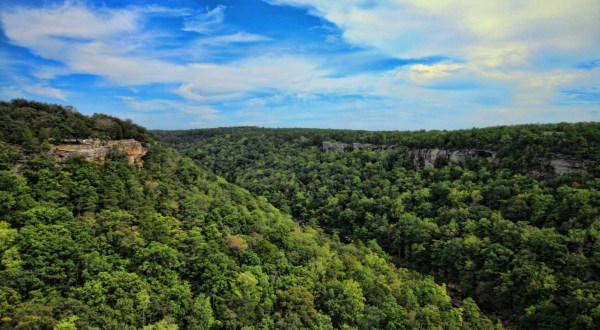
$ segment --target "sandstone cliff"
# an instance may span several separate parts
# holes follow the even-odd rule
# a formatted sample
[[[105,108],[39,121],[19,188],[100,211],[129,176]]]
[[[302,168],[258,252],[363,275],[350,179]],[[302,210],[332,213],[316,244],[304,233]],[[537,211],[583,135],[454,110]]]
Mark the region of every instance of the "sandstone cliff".
[[[446,163],[452,161],[460,163],[464,163],[468,157],[472,157],[484,160],[493,163],[500,163],[501,159],[495,151],[476,149],[452,149],[431,148],[427,149],[413,149],[408,152],[413,161],[415,169],[420,170],[430,166],[436,166],[439,162]],[[528,174],[538,177],[576,173],[590,166],[591,160],[582,160],[572,156],[557,154],[553,154],[543,157],[534,159],[534,169],[529,171]],[[395,147],[395,145],[380,145],[361,143],[323,142],[323,150],[327,152],[334,151],[342,152],[346,151],[372,149],[373,150],[385,150]]]
[[[147,149],[142,146],[141,143],[133,139],[121,140],[114,140],[104,141],[97,139],[85,139],[83,140],[71,141],[75,143],[55,145],[51,147],[52,151],[60,160],[75,156],[83,156],[86,160],[103,162],[105,159],[108,152],[113,148],[128,155],[128,161],[130,165],[134,165],[142,166],[143,162],[142,157],[147,153]]]
[[[473,157],[483,159],[490,162],[498,162],[497,152],[487,150],[467,149],[452,150],[435,148],[433,149],[417,149],[412,152],[413,156],[413,162],[416,169],[422,169],[429,166],[435,166],[435,164],[441,161],[449,162],[450,161],[463,162],[468,157]]]
[[[383,150],[392,148],[395,145],[380,145],[364,143],[352,143],[330,142],[323,142],[323,150],[327,152],[334,150],[340,152],[352,150],[364,150],[368,149],[375,150]]]
[[[497,163],[501,160],[496,152],[487,150],[469,149],[450,150],[433,148],[435,149],[418,149],[412,151],[414,165],[416,169],[422,169],[428,166],[433,166],[440,161],[455,161],[461,163],[468,157],[473,157],[485,160],[492,163]],[[591,161],[578,159],[572,156],[557,154],[553,154],[546,157],[537,158],[534,162],[534,170],[530,170],[529,174],[538,177],[568,174],[578,172],[586,168],[590,165]]]
[[[590,165],[591,161],[587,160],[576,159],[575,157],[564,155],[559,154],[555,154],[548,157],[544,157],[539,160],[542,167],[546,172],[551,171],[555,174],[558,175],[574,173],[578,172],[586,168]]]

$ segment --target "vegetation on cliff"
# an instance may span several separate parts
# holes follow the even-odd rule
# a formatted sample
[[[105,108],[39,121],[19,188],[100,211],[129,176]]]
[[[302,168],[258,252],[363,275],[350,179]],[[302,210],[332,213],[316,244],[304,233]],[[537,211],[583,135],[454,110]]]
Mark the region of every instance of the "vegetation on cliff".
[[[454,307],[443,285],[436,284],[431,277],[393,266],[378,244],[371,239],[348,245],[316,228],[300,225],[268,203],[264,197],[255,198],[248,192],[197,166],[189,159],[152,141],[152,137],[141,127],[104,115],[84,116],[64,107],[20,100],[0,104],[3,129],[0,138],[0,329],[205,329],[218,328],[251,329],[256,328],[304,329],[356,328],[363,329],[477,329],[494,327],[493,321],[481,316],[477,305],[470,299],[462,300],[460,308]],[[58,163],[50,153],[51,135],[55,140],[95,137],[107,139],[132,138],[143,142],[148,149],[143,168],[128,165],[126,156],[118,152],[109,153],[104,162],[90,162],[81,157],[72,157]]]
[[[200,165],[264,198],[299,221],[323,228],[346,241],[363,242],[374,240],[393,257],[394,264],[434,275],[438,283],[447,283],[455,297],[473,297],[484,310],[496,312],[514,327],[526,329],[592,329],[600,326],[600,139],[600,123],[507,126],[455,131],[387,132],[302,129],[266,129],[249,127],[156,132],[163,141],[191,157]],[[495,153],[495,161],[491,162],[479,157],[467,157],[459,162],[437,161],[433,166],[421,170],[415,167],[415,150],[434,149],[447,150],[488,150]],[[322,141],[332,141],[397,146],[386,150],[361,150],[342,152],[323,152]],[[551,166],[559,161],[586,165],[561,176]]]

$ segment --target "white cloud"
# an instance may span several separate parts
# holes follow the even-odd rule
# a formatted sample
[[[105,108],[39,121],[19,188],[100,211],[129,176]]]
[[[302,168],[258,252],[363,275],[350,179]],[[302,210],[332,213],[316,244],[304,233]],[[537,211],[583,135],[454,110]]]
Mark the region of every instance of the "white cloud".
[[[263,108],[272,105],[277,104],[284,100],[284,96],[279,94],[274,94],[276,95],[272,95],[264,97],[252,98],[246,101],[246,105],[251,108]]]
[[[3,52],[0,52],[0,76],[2,76],[2,81],[0,84],[0,98],[11,99],[16,98],[39,97],[46,97],[55,99],[66,100],[68,93],[60,89],[52,87],[48,80],[44,79],[35,80],[21,76],[15,66],[23,65],[24,61],[20,59],[10,58]]]
[[[187,114],[193,115],[196,119],[201,119],[205,121],[213,121],[219,118],[219,111],[208,105],[200,105],[177,101],[176,100],[156,99],[146,99],[142,100],[136,97],[126,96],[120,96],[121,101],[130,108],[138,112],[146,112],[146,113],[177,110]]]
[[[136,8],[137,11],[148,14],[166,15],[173,16],[183,16],[181,17],[193,15],[194,13],[193,11],[187,8],[173,8],[150,4],[144,7]]]
[[[311,8],[310,12],[326,19],[342,29],[344,38],[351,43],[374,47],[392,56],[407,57],[418,57],[442,54],[453,56],[468,57],[467,47],[480,45],[506,47],[513,45],[526,46],[530,49],[548,48],[565,51],[585,51],[590,54],[598,50],[597,42],[600,32],[597,21],[600,21],[600,2],[593,0],[491,0],[487,1],[425,0],[392,0],[372,2],[367,6],[360,0],[339,1],[317,0],[268,0],[273,4],[298,6]]]
[[[205,102],[207,98],[201,95],[200,95],[193,91],[194,85],[193,83],[186,83],[179,87],[176,91],[178,93],[182,96],[189,100],[190,100],[201,102]]]
[[[58,7],[27,9],[19,7],[2,13],[0,17],[6,34],[12,43],[25,47],[46,58],[65,64],[66,69],[52,69],[45,67],[34,74],[40,77],[51,78],[56,75],[70,73],[85,73],[98,75],[121,85],[130,86],[158,83],[181,83],[183,87],[176,91],[192,100],[198,101],[205,97],[196,93],[203,92],[210,94],[206,100],[219,95],[223,98],[270,85],[268,80],[276,80],[276,83],[282,83],[296,75],[303,75],[302,69],[307,69],[307,62],[285,56],[277,58],[253,58],[249,60],[240,60],[225,64],[197,63],[177,63],[152,57],[156,53],[146,47],[152,40],[144,40],[142,14],[146,9],[133,8],[117,9],[103,9],[96,12],[82,5],[69,3]],[[205,44],[241,42],[251,42],[267,40],[264,36],[243,32],[206,38]],[[210,25],[218,24],[222,19],[224,7],[220,6],[195,19]],[[193,92],[190,86],[203,86],[200,91]],[[31,26],[31,21],[40,21],[42,24]],[[65,18],[78,17],[65,23]]]
[[[19,81],[13,81],[10,85],[0,86],[0,98],[8,99],[36,97],[44,97],[66,101],[68,94],[63,90],[55,88],[44,82],[33,82],[22,79]]]
[[[272,40],[265,36],[241,31],[236,33],[205,38],[198,41],[199,44],[204,45],[218,45],[234,43],[249,43],[254,42]]]
[[[575,62],[597,56],[600,50],[599,42],[600,38],[600,2],[596,0],[492,0],[488,1],[424,0],[392,0],[372,2],[367,6],[360,0],[351,0],[342,2],[323,0],[268,0],[273,4],[298,6],[310,8],[310,12],[335,24],[342,30],[344,39],[349,43],[375,49],[389,55],[404,58],[415,58],[440,55],[465,60],[467,64],[481,71],[498,70],[534,71],[534,62],[543,61],[542,53],[573,58]]]
[[[285,55],[278,56],[270,55],[248,58],[223,64],[196,63],[188,65],[187,69],[190,73],[189,82],[194,85],[186,85],[185,92],[188,96],[191,90],[197,96],[192,96],[193,99],[199,95],[203,97],[222,97],[228,95],[234,95],[245,94],[260,91],[268,91],[283,90],[287,91],[300,89],[310,83],[311,80],[326,74],[327,73],[318,69],[318,63],[304,57]]]
[[[149,100],[141,100],[137,97],[125,96],[119,96],[118,98],[130,108],[137,111],[142,112],[148,112],[161,111],[167,108],[172,108],[176,102],[168,100],[161,100],[157,99]]]
[[[67,60],[72,70],[76,72],[80,72],[93,74],[105,77],[121,85],[142,85],[156,83],[175,83],[189,78],[192,73],[188,71],[184,65],[175,64],[165,61],[148,58],[129,55],[121,55],[106,53],[101,50],[97,51],[89,50],[89,45],[83,45],[72,52]]]
[[[235,100],[257,92],[307,95],[313,93],[342,93],[376,92],[380,77],[367,77],[328,78],[331,72],[320,68],[322,60],[310,57],[276,53],[244,58],[220,64],[208,63],[177,63],[153,57],[152,49],[142,48],[152,40],[140,40],[138,38],[143,31],[143,10],[134,8],[93,11],[85,6],[72,4],[58,7],[30,9],[18,8],[2,14],[1,18],[7,35],[12,43],[24,46],[36,53],[64,64],[64,68],[57,69],[43,68],[36,73],[38,77],[52,78],[57,75],[71,73],[84,73],[98,75],[123,86],[139,86],[158,83],[181,85],[174,91],[191,102],[200,103]],[[242,32],[206,38],[208,43],[227,42],[252,42],[267,39],[263,36]],[[78,15],[86,18],[72,21],[69,26],[47,31],[40,27],[27,30],[24,22],[39,19],[47,26],[61,25],[64,18]],[[219,22],[224,8],[218,7],[201,18],[209,22]],[[70,35],[65,30],[75,30],[76,38],[64,38],[61,34]],[[128,44],[128,40],[136,40],[140,47]],[[144,109],[154,108],[145,104]],[[110,24],[113,28],[102,28]]]
[[[5,10],[0,13],[0,18],[3,24],[5,34],[14,44],[31,49],[41,56],[50,59],[61,59],[60,54],[69,53],[68,47],[73,43],[86,43],[92,40],[100,40],[137,31],[140,17],[138,12],[130,10],[115,10],[103,9],[93,13],[85,6],[68,2],[63,5],[51,7],[44,9],[35,9],[23,7],[17,7],[11,10]]]
[[[451,76],[455,72],[464,69],[466,65],[460,64],[437,64],[431,65],[418,64],[410,66],[408,75],[409,79],[415,82],[420,83],[427,83],[433,80],[447,77]]]
[[[72,72],[70,69],[63,66],[39,66],[33,74],[33,76],[39,79],[45,80],[49,80],[54,78],[58,76],[69,74]]]
[[[200,14],[196,16],[185,21],[183,31],[191,31],[205,34],[209,33],[213,31],[215,27],[222,23],[225,17],[225,6],[219,5],[211,10],[204,14]]]
[[[137,44],[144,42],[140,15],[140,10],[133,9],[92,11],[88,8],[77,4],[66,4],[59,7],[32,9],[17,8],[12,11],[3,12],[0,17],[4,26],[4,30],[12,43],[24,47],[41,56],[65,64],[65,68],[41,67],[34,75],[40,78],[49,79],[55,76],[74,72],[95,74],[124,85],[131,85],[174,81],[167,78],[182,72],[186,68],[138,54]],[[41,23],[31,25],[32,21]]]
[[[424,85],[446,81],[455,83],[464,82],[476,82],[494,89],[494,85],[511,90],[510,107],[528,109],[542,105],[548,109],[556,99],[560,89],[572,85],[597,84],[598,73],[586,72],[573,68],[575,63],[597,57],[600,52],[600,2],[596,0],[498,0],[482,1],[430,0],[393,0],[370,2],[366,6],[363,0],[351,0],[342,2],[323,0],[267,0],[270,4],[304,7],[311,13],[335,24],[341,29],[344,40],[352,44],[373,49],[388,55],[403,58],[416,58],[430,56],[443,56],[462,60],[462,64],[445,63],[430,65],[418,64],[396,72],[397,78]],[[443,98],[443,91],[438,91],[437,98]]]
[[[23,86],[23,90],[28,93],[35,95],[43,96],[63,100],[67,98],[65,94],[62,90],[40,83],[35,83],[37,84],[27,85]]]
[[[215,109],[240,107],[239,113],[255,113],[267,110],[272,112],[262,118],[277,121],[273,116],[288,116],[309,113],[318,117],[326,108],[340,117],[354,113],[356,129],[363,123],[373,125],[385,115],[402,121],[425,115],[425,109],[439,118],[439,129],[449,120],[458,122],[465,117],[444,115],[459,108],[488,109],[488,105],[471,101],[483,94],[493,99],[507,100],[504,108],[537,109],[552,102],[561,87],[598,82],[598,70],[578,72],[571,68],[545,69],[536,63],[543,52],[565,56],[584,57],[597,51],[598,24],[594,21],[599,7],[594,1],[576,0],[567,6],[549,1],[408,1],[378,1],[366,6],[359,0],[344,1],[270,0],[271,3],[304,6],[314,14],[335,23],[342,31],[341,40],[368,48],[370,53],[385,54],[394,57],[446,56],[463,60],[398,67],[384,72],[362,72],[339,76],[328,64],[333,60],[324,56],[265,50],[225,62],[211,63],[208,54],[223,45],[265,41],[278,42],[265,36],[241,31],[222,35],[214,35],[224,21],[225,7],[221,6],[195,16],[192,11],[151,6],[116,9],[93,9],[71,1],[64,5],[44,8],[16,8],[3,10],[0,14],[5,33],[11,43],[27,48],[34,53],[61,64],[57,66],[39,68],[33,75],[45,81],[71,73],[84,73],[97,75],[119,85],[135,88],[152,84],[167,84],[170,91],[182,97],[181,101],[124,97],[120,99],[131,109],[154,114],[169,110],[193,116],[203,122],[220,122],[224,115]],[[213,36],[199,36],[192,45],[175,44],[174,49],[157,51],[155,45],[169,36],[169,30],[146,29],[148,15],[176,15],[186,19],[183,29]],[[446,81],[487,83],[485,91],[445,91],[428,87]],[[29,93],[64,99],[67,93],[44,82],[29,86]],[[343,100],[350,95],[364,98]],[[385,125],[396,125],[391,118]],[[6,94],[15,92],[5,87]],[[197,57],[186,56],[198,52]]]

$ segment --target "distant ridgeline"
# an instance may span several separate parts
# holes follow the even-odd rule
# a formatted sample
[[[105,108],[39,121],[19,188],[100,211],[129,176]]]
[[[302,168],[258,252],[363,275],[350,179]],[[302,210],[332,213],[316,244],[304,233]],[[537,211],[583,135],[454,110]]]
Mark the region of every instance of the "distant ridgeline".
[[[364,150],[406,152],[409,162],[405,164],[420,169],[430,166],[442,165],[452,161],[464,163],[469,158],[476,158],[495,164],[500,168],[507,168],[534,176],[555,175],[573,173],[593,167],[599,157],[599,149],[600,123],[584,123],[536,124],[469,129],[452,131],[370,131],[323,129],[303,129],[299,128],[275,129],[252,127],[239,127],[176,131],[155,131],[165,143],[179,146],[221,136],[232,139],[238,136],[249,142],[262,136],[287,143],[291,142],[303,147],[318,147],[325,151],[359,151]]]
[[[498,153],[490,150],[464,149],[453,150],[433,148],[431,149],[417,149],[409,151],[413,158],[413,164],[416,169],[423,169],[429,166],[434,166],[451,162],[456,162],[464,165],[467,159],[471,157],[497,164],[501,161],[498,157]],[[561,154],[553,154],[546,157],[538,157],[539,165],[539,169],[532,170],[528,173],[536,176],[540,176],[546,174],[553,174],[557,175],[575,173],[584,169],[590,165],[591,160],[583,159],[578,159],[574,156],[570,156]],[[340,152],[366,150],[386,150],[396,147],[396,145],[381,145],[361,143],[323,142],[323,150],[327,152],[334,151]]]
[[[399,267],[414,269],[434,276],[436,281],[447,283],[454,299],[474,298],[489,315],[496,315],[514,329],[600,329],[600,131],[600,123],[562,123],[507,126],[451,131],[382,132],[318,129],[274,129],[246,127],[155,132],[161,140],[194,159],[197,164],[264,198],[299,222],[319,226],[344,241],[358,243],[375,239]]]
[[[331,151],[335,151],[342,152],[351,150],[355,151],[360,150],[384,150],[389,149],[395,147],[395,145],[378,145],[367,143],[353,143],[331,142],[323,142],[323,149],[327,152]]]

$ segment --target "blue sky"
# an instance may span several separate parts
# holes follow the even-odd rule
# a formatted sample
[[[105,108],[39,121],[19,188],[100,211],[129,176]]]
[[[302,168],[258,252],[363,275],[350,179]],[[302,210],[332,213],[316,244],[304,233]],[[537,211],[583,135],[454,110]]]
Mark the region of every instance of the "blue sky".
[[[132,120],[149,128],[176,129],[246,125],[273,127],[306,127],[387,130],[450,129],[524,123],[599,121],[600,116],[600,2],[596,0],[488,0],[484,1],[416,0],[295,0],[51,1],[4,0],[0,10],[0,99],[24,98],[73,106],[84,114],[105,113]]]

